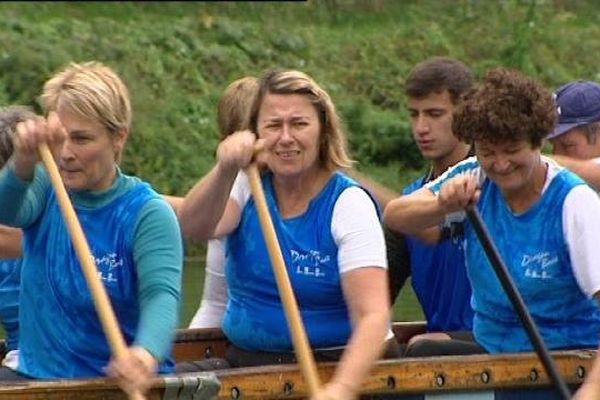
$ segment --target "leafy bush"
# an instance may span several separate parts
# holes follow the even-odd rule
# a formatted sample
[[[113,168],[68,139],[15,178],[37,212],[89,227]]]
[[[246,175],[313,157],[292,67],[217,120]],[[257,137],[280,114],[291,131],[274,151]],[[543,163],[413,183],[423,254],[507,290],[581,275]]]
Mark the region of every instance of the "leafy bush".
[[[489,68],[502,65],[518,68],[537,77],[552,88],[575,78],[600,79],[600,72],[596,58],[600,50],[598,17],[593,1],[551,2],[542,0],[486,2],[468,0],[389,1],[328,0],[302,3],[154,3],[150,2],[28,3],[0,3],[0,102],[34,104],[45,80],[56,70],[71,61],[99,60],[115,68],[130,87],[134,108],[134,127],[124,158],[123,170],[149,180],[160,192],[182,195],[212,166],[217,139],[215,116],[217,99],[229,82],[247,74],[256,75],[271,67],[297,68],[309,73],[330,92],[345,121],[354,158],[358,160],[361,169],[376,176],[390,168],[403,169],[395,183],[399,187],[424,166],[411,137],[404,99],[404,79],[414,64],[432,55],[447,55],[462,59],[480,76]]]

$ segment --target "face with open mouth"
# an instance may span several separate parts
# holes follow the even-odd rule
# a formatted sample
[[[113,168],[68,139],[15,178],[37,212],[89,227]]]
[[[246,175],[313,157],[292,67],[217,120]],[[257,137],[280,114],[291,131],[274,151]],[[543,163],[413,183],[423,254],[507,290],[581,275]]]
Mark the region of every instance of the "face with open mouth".
[[[318,167],[319,148],[321,128],[316,109],[307,96],[296,94],[267,94],[264,98],[260,108],[257,125],[258,135],[265,140],[265,146],[268,153],[267,162],[270,169],[275,175],[284,176],[297,176]]]
[[[78,191],[87,190],[98,191],[108,189],[112,184],[116,176],[116,157],[124,143],[126,134],[122,132],[112,133],[104,126],[96,121],[66,110],[59,110],[58,115],[67,132],[67,138],[61,150],[58,164],[61,175],[66,187],[71,190]]]

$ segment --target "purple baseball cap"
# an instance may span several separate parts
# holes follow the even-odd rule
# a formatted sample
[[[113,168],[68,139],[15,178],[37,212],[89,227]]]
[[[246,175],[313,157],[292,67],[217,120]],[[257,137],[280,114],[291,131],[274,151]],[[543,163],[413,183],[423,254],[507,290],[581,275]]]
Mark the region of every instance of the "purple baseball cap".
[[[547,135],[547,140],[563,134],[574,128],[595,122],[600,121],[600,84],[590,81],[585,81],[579,80],[563,85],[554,92],[558,115],[558,121],[553,131]]]

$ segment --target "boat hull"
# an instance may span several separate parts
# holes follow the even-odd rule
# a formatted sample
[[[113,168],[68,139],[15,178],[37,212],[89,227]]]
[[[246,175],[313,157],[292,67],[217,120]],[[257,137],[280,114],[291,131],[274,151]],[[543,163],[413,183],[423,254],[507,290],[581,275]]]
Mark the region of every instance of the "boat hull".
[[[441,400],[514,400],[518,399],[535,400],[561,399],[558,393],[554,392],[539,360],[534,353],[517,354],[454,356],[384,360],[378,362],[362,386],[362,399]],[[224,370],[205,373],[187,373],[156,378],[148,395],[148,400],[267,399],[298,399],[308,397],[307,387],[297,365],[278,365]],[[110,378],[81,380],[31,381],[0,385],[0,400],[63,399],[91,400],[128,399]],[[199,360],[205,357],[223,357],[228,341],[219,329],[179,330],[174,348],[174,355],[177,361]],[[596,352],[591,350],[553,352],[552,355],[563,378],[573,390],[580,384],[591,367]],[[404,342],[413,335],[424,331],[424,323],[395,323],[394,330],[400,342]],[[319,363],[318,370],[322,382],[329,381],[335,368],[335,363]]]

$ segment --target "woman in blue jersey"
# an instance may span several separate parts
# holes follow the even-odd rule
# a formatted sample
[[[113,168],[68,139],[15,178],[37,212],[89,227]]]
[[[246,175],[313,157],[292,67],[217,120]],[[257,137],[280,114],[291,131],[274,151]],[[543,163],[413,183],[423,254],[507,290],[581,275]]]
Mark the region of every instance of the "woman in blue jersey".
[[[0,225],[0,321],[6,333],[6,354],[1,364],[12,369],[16,369],[18,361],[18,333],[19,329],[18,312],[18,303],[20,288],[22,233],[20,229]],[[21,106],[10,106],[0,110],[0,168],[4,166],[14,151],[12,143],[17,124],[26,120],[36,118],[35,113],[27,107]]]
[[[190,323],[189,328],[221,327],[228,296],[224,272],[225,268],[225,237],[208,240],[206,258],[206,271],[201,304]],[[248,129],[250,108],[258,88],[257,78],[248,76],[231,83],[225,90],[219,102],[217,113],[220,141],[236,131]]]
[[[14,154],[0,173],[0,223],[23,228],[24,234],[24,254],[21,279],[19,358],[18,374],[0,370],[1,379],[95,377],[107,374],[117,378],[124,391],[145,390],[156,371],[165,372],[173,370],[169,355],[178,313],[182,259],[182,247],[179,227],[173,210],[145,183],[120,171],[118,164],[130,130],[131,108],[127,89],[119,77],[108,67],[96,62],[69,65],[45,83],[41,101],[47,117],[18,124],[14,142]],[[40,143],[48,143],[54,152],[61,175],[89,243],[100,277],[105,285],[123,334],[129,347],[125,357],[113,359],[48,177],[38,158],[37,150]]]
[[[600,229],[600,199],[580,178],[541,155],[541,145],[546,134],[553,129],[556,118],[556,107],[551,93],[533,80],[515,71],[497,69],[489,72],[482,84],[468,93],[454,115],[453,131],[461,140],[474,144],[476,156],[461,162],[424,188],[393,201],[385,211],[384,221],[394,229],[431,238],[439,231],[439,227],[465,217],[463,209],[468,206],[477,206],[549,349],[597,347],[600,328],[600,312],[594,297],[599,298],[600,282],[600,250],[597,245]],[[471,226],[467,223],[465,235],[467,271],[473,287],[474,335],[480,346],[490,353],[532,351],[532,346],[521,323],[495,274]]]
[[[383,353],[385,340],[391,337],[384,240],[375,205],[370,196],[353,181],[339,171],[350,166],[338,116],[328,94],[309,77],[298,71],[270,71],[260,79],[259,92],[251,111],[251,127],[265,147],[260,160],[266,164],[262,177],[269,207],[309,340],[317,359],[342,358],[332,379],[313,399],[354,399],[373,362]],[[228,235],[226,249],[226,278],[229,289],[229,297],[222,328],[233,345],[226,357],[232,367],[272,363],[294,363],[292,343],[246,176],[240,172],[252,159],[257,140],[253,132],[239,131],[222,141],[218,147],[216,166],[187,194],[179,214],[184,234],[198,240]]]

